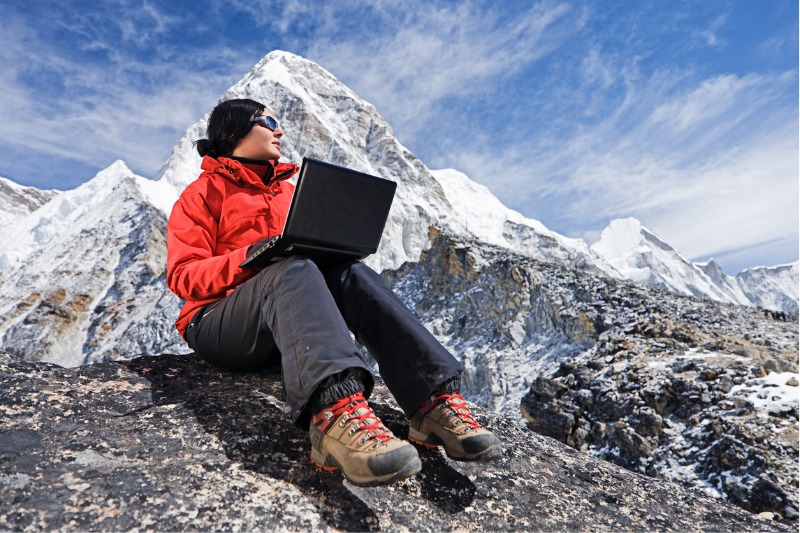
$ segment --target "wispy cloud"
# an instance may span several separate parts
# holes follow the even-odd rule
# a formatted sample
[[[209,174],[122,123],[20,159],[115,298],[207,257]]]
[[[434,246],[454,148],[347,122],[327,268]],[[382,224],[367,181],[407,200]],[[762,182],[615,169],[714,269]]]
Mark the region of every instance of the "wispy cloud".
[[[602,119],[578,130],[561,144],[539,140],[527,154],[517,147],[497,155],[496,164],[486,166],[484,154],[467,145],[458,160],[462,169],[483,183],[491,183],[504,201],[534,217],[554,222],[557,230],[590,239],[612,218],[636,216],[688,257],[723,255],[742,247],[763,251],[764,245],[777,239],[786,244],[796,241],[787,254],[797,254],[798,204],[797,102],[787,97],[796,81],[796,72],[773,75],[724,75],[696,80],[675,72],[658,72],[648,78],[627,77],[625,97],[615,106],[606,108]],[[600,61],[590,51],[588,61],[597,66]]]
[[[186,128],[215,103],[220,94],[238,78],[225,69],[207,68],[202,52],[177,60],[171,51],[150,45],[181,21],[159,11],[147,2],[130,6],[124,2],[116,5],[114,14],[97,9],[79,17],[57,16],[57,28],[51,28],[54,33],[65,32],[79,43],[81,55],[62,47],[57,39],[46,39],[12,12],[0,33],[0,57],[6,67],[0,85],[4,97],[0,102],[0,113],[5,118],[0,125],[0,142],[12,152],[29,150],[83,163],[90,166],[103,166],[121,158],[146,175],[152,175],[164,162],[171,148]],[[223,47],[213,51],[217,61],[226,56],[232,61],[235,55]],[[231,62],[243,73],[249,68],[238,59]]]
[[[716,47],[724,47],[727,43],[726,39],[719,36],[719,31],[726,22],[728,18],[727,14],[722,14],[714,19],[708,27],[697,32],[698,35],[707,46]]]
[[[144,175],[154,175],[184,130],[213,106],[221,94],[271,49],[286,49],[316,61],[377,107],[395,129],[398,138],[432,167],[453,166],[486,185],[507,204],[563,233],[591,238],[613,217],[636,216],[690,257],[721,253],[735,258],[743,245],[754,253],[777,249],[776,241],[797,250],[797,27],[771,29],[797,17],[797,5],[780,3],[773,12],[736,3],[720,8],[698,1],[667,7],[655,2],[602,3],[580,0],[548,0],[532,3],[479,0],[408,1],[352,0],[347,3],[274,0],[186,1],[110,0],[79,11],[74,3],[34,2],[24,11],[11,3],[0,4],[0,61],[4,70],[0,82],[0,142],[7,157],[1,166],[34,176],[57,165],[99,169],[119,157]],[[742,32],[742,23],[765,13],[768,21]],[[91,176],[75,175],[73,185]]]
[[[418,126],[441,109],[442,101],[448,98],[492,93],[503,81],[555,49],[571,33],[578,22],[568,18],[569,7],[561,4],[540,3],[510,19],[501,9],[493,10],[471,3],[456,4],[438,8],[426,2],[407,2],[388,8],[386,3],[375,13],[380,17],[374,31],[358,39],[342,39],[338,33],[317,38],[309,47],[309,56],[321,63],[360,93],[366,95],[398,129],[411,129],[411,123]]]

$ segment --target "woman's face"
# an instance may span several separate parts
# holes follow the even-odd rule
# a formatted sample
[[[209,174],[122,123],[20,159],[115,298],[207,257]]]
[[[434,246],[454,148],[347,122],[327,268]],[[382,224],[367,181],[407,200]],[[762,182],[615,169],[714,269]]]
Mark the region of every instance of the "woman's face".
[[[262,121],[254,124],[247,135],[240,140],[232,152],[233,156],[265,160],[276,160],[280,158],[280,150],[281,144],[280,139],[283,134],[282,130],[277,126],[272,132]],[[272,116],[267,109],[263,113],[255,118]]]

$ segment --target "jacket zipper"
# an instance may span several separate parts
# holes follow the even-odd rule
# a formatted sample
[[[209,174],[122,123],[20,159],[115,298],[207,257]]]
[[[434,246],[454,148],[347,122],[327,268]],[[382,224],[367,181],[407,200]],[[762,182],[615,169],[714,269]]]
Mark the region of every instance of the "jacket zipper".
[[[291,170],[284,171],[284,172],[273,177],[269,182],[269,184],[272,184],[283,179],[284,178],[291,175],[293,171],[293,169],[289,169]]]
[[[274,185],[279,181],[291,175],[294,169],[291,169],[284,172],[273,177],[268,183],[269,188],[269,192],[272,197],[276,197],[276,193],[274,190]]]

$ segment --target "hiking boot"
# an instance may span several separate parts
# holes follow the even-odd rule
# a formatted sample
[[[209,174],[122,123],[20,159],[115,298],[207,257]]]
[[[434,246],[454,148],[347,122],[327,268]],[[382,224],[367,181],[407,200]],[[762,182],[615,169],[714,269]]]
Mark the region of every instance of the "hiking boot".
[[[312,417],[309,430],[312,445],[311,460],[317,466],[327,471],[335,471],[341,469],[345,477],[354,485],[365,486],[383,485],[407,478],[418,473],[422,466],[416,450],[412,445],[394,436],[383,424],[368,405],[362,392],[341,399],[320,411]]]
[[[475,420],[464,398],[458,393],[449,393],[437,392],[427,400],[411,418],[409,430],[409,440],[423,446],[431,448],[443,446],[447,456],[454,460],[469,461],[486,461],[498,459],[502,456],[502,447],[498,438],[489,431],[481,427]]]

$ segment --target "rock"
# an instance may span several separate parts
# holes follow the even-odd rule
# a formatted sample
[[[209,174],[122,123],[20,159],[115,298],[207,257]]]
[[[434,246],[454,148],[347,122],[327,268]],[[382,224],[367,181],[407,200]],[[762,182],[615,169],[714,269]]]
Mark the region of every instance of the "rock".
[[[704,352],[676,345],[675,351],[650,349],[659,338],[629,329],[625,359],[615,352],[620,332],[613,328],[603,333],[596,346],[561,364],[552,374],[537,376],[520,405],[529,428],[626,468],[705,491],[754,513],[771,512],[796,525],[798,521],[798,436],[798,403],[791,387],[797,387],[796,354],[785,348],[760,362],[734,352]],[[780,340],[788,349],[797,338],[795,329]],[[736,325],[719,319],[716,327],[733,331]],[[694,321],[705,318],[697,309],[688,316]],[[767,326],[756,322],[747,325],[751,332]],[[762,334],[747,335],[753,343],[762,342]],[[610,351],[615,351],[614,363],[606,363]],[[576,428],[592,428],[586,433]]]
[[[30,531],[55,530],[436,530],[469,529],[492,530],[792,530],[778,522],[766,522],[740,509],[667,482],[632,473],[531,432],[506,419],[476,408],[477,417],[505,442],[503,459],[489,464],[454,463],[437,450],[420,449],[424,470],[415,478],[384,488],[357,488],[343,481],[340,475],[322,472],[310,464],[307,434],[281,418],[283,392],[278,368],[244,375],[219,371],[191,356],[161,355],[67,369],[45,364],[0,360],[0,529]],[[380,382],[372,399],[373,406],[391,430],[405,437],[408,423]]]
[[[558,398],[570,389],[569,387],[563,384],[558,381],[541,377],[537,377],[533,384],[531,386],[531,391],[538,395],[551,399]]]

